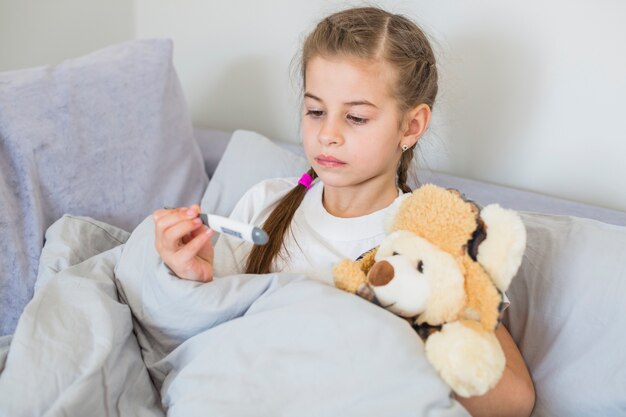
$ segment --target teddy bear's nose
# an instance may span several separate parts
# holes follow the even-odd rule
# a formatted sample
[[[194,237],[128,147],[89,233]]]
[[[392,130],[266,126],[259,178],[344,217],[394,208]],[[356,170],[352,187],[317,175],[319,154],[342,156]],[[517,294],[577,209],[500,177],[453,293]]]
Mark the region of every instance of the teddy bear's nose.
[[[369,281],[371,285],[376,286],[382,286],[388,284],[394,277],[394,268],[388,261],[383,260],[374,264],[370,270],[368,276]]]

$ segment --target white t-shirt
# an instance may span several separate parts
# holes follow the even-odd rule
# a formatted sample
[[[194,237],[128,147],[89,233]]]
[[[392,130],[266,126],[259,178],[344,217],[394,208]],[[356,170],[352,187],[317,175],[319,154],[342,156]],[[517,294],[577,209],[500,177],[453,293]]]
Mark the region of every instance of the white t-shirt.
[[[285,235],[285,244],[286,252],[281,252],[285,259],[278,255],[271,266],[271,272],[286,272],[303,273],[310,277],[333,285],[332,269],[334,265],[344,258],[355,259],[365,252],[379,245],[385,236],[384,221],[389,207],[364,216],[349,218],[336,217],[327,212],[322,203],[323,183],[317,178],[305,195],[292,220],[290,232]],[[280,199],[296,186],[298,178],[277,178],[263,181],[250,189],[236,205],[230,217],[236,220],[259,226],[263,224]],[[246,258],[253,244],[225,235],[220,235],[214,254],[214,276],[219,277],[233,274],[244,273]]]
[[[292,220],[291,230],[287,232],[284,243],[288,254],[284,259],[279,256],[275,259],[271,267],[271,272],[287,272],[302,273],[311,278],[333,285],[332,269],[335,264],[345,258],[354,260],[367,251],[379,245],[386,235],[384,229],[385,219],[392,204],[386,208],[364,216],[352,218],[339,218],[328,213],[322,203],[323,183],[317,178],[305,195]],[[247,191],[236,205],[230,217],[236,220],[261,227],[280,199],[296,186],[298,178],[278,178],[262,181]],[[214,250],[214,275],[219,278],[229,275],[244,273],[247,255],[253,247],[251,243],[226,235],[220,235]],[[503,293],[503,310],[509,306],[509,298]]]

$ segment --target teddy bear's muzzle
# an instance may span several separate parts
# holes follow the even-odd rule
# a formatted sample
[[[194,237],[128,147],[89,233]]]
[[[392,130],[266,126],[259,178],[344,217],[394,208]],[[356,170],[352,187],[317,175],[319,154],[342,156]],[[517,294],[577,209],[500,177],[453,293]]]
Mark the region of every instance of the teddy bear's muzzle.
[[[383,286],[389,283],[394,277],[394,269],[392,265],[388,262],[385,259],[374,264],[370,270],[368,276],[369,283],[374,286]]]

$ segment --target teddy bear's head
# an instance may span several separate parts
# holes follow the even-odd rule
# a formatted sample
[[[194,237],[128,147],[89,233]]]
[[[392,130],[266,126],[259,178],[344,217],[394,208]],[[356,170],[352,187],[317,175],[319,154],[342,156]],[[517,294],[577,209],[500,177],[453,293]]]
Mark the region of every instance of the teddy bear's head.
[[[453,256],[412,232],[402,230],[394,232],[385,239],[377,250],[374,264],[367,274],[367,280],[381,306],[404,318],[419,317],[426,313],[431,323],[448,321],[457,316],[465,301],[464,279],[462,270]]]

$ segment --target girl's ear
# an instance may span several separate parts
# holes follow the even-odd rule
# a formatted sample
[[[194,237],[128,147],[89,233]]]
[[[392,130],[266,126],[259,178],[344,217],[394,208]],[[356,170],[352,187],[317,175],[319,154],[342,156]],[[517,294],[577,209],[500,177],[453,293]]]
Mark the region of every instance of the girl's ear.
[[[411,147],[422,137],[429,124],[431,116],[431,108],[427,104],[423,103],[410,110],[407,114],[407,122],[403,136],[402,144],[405,144]]]

